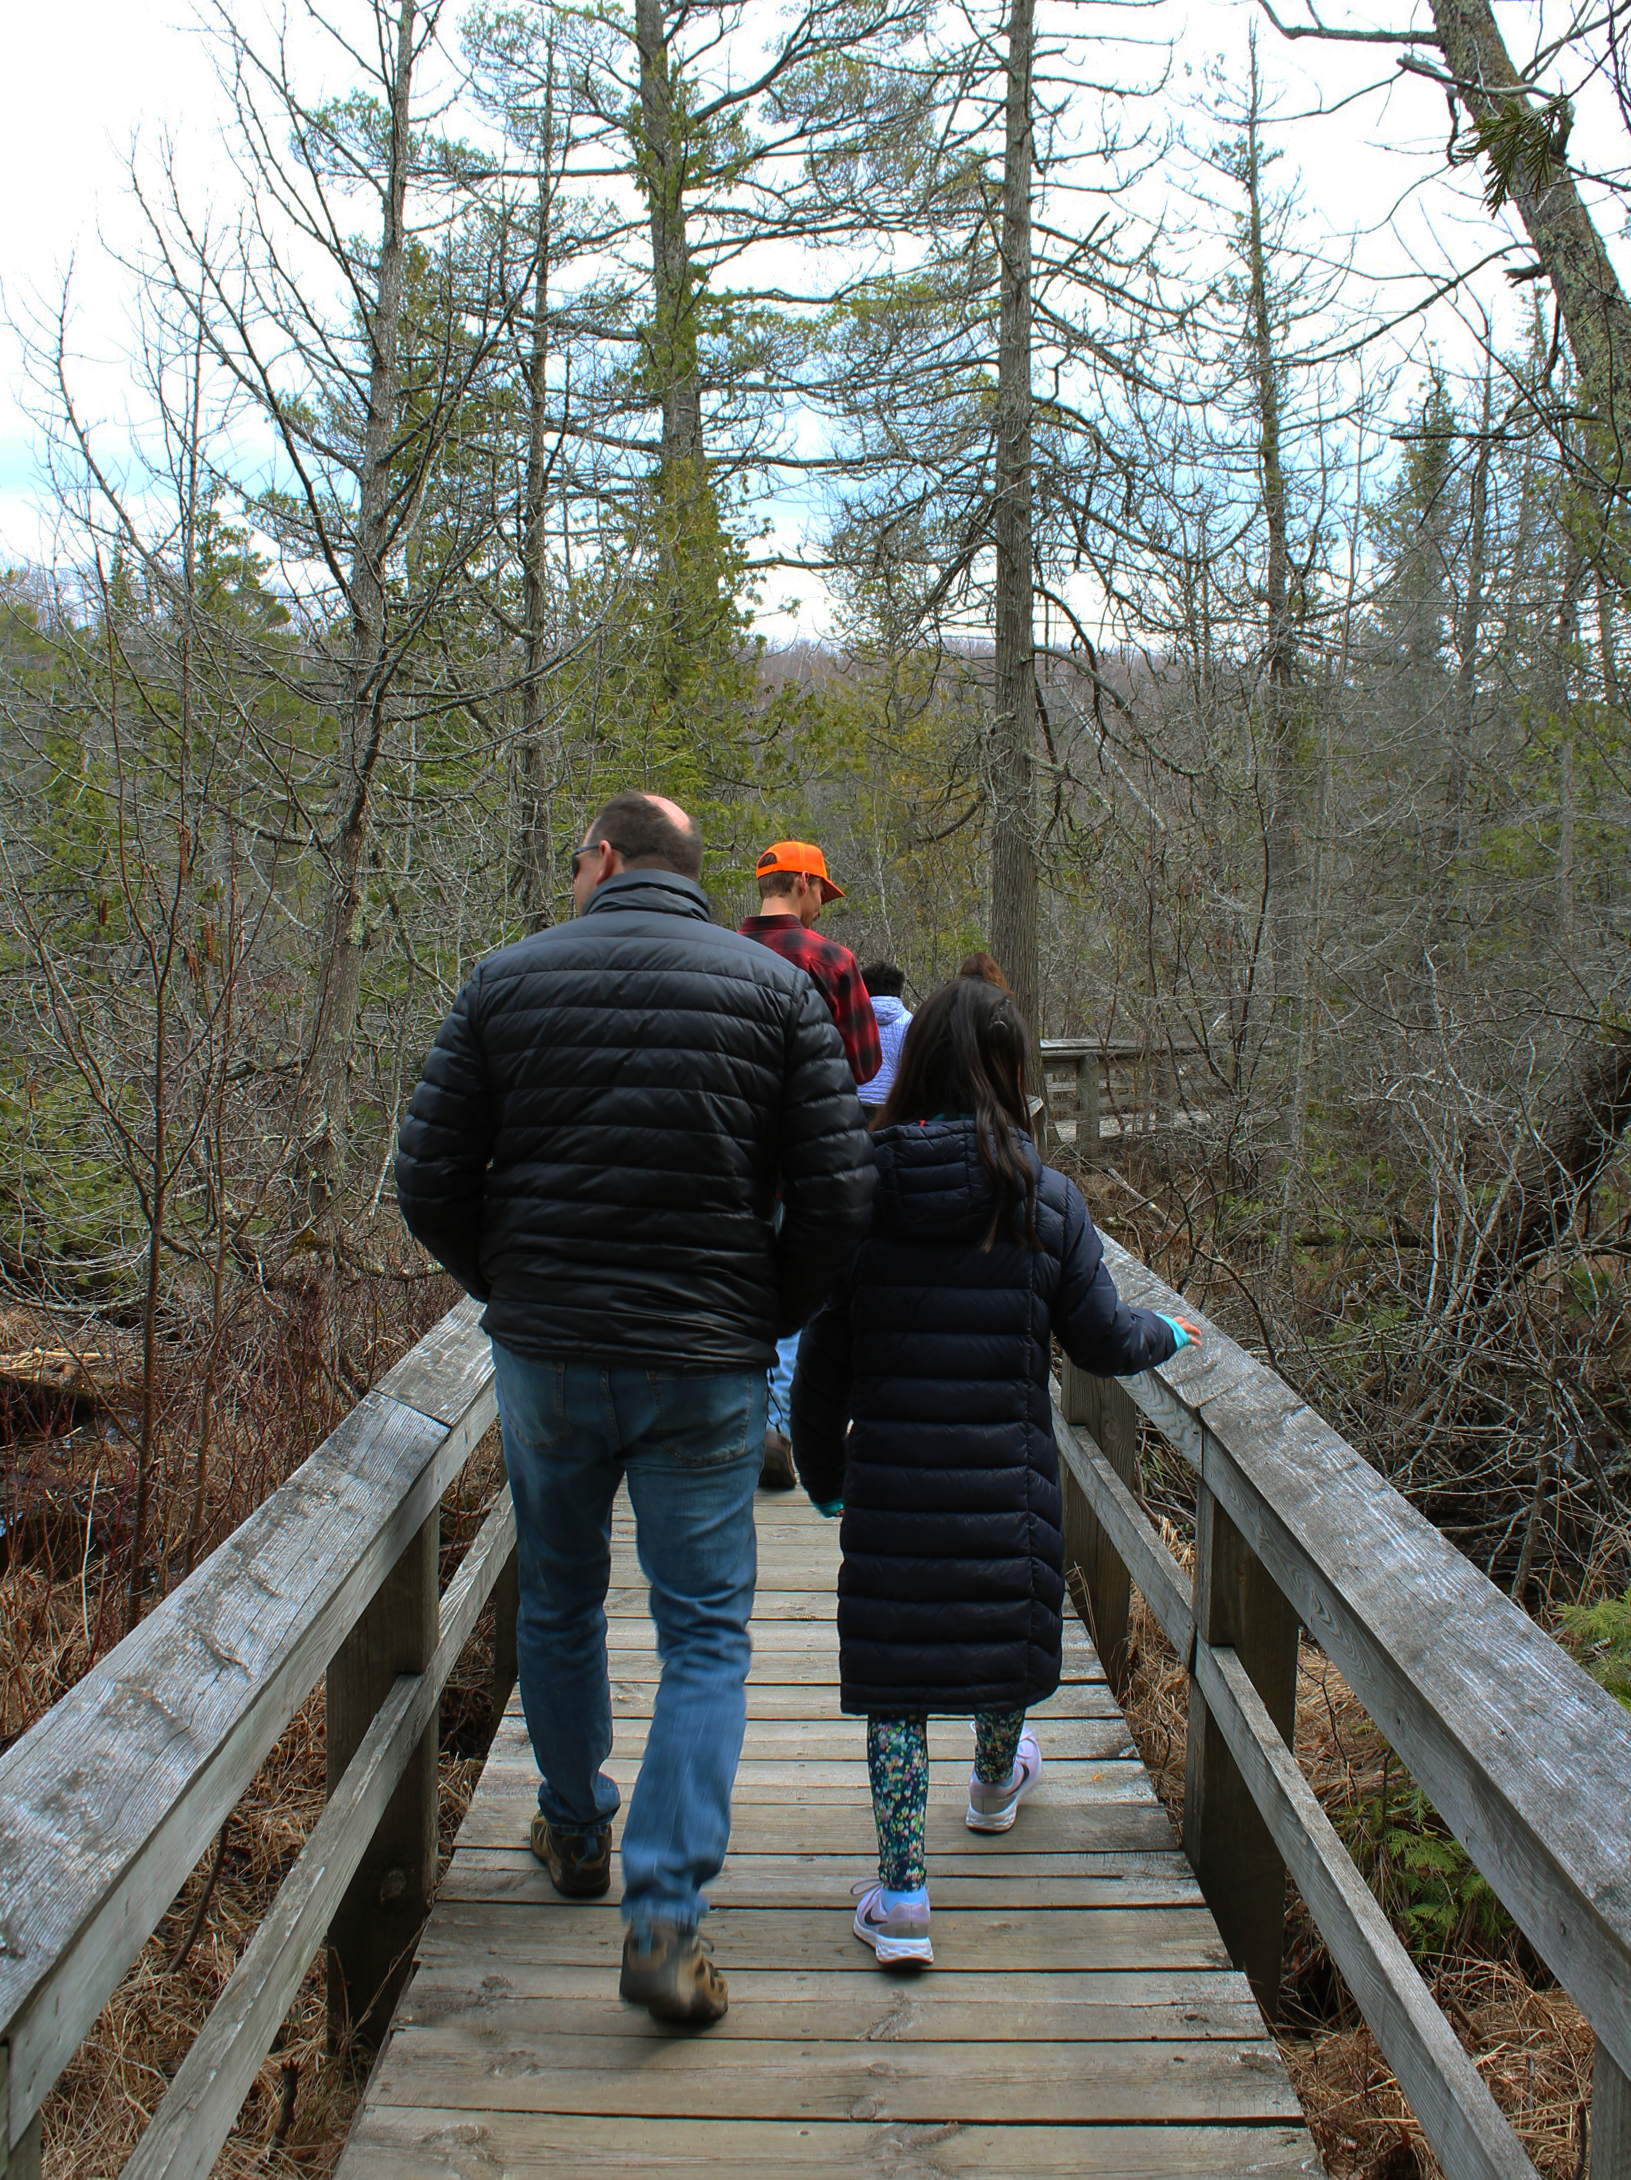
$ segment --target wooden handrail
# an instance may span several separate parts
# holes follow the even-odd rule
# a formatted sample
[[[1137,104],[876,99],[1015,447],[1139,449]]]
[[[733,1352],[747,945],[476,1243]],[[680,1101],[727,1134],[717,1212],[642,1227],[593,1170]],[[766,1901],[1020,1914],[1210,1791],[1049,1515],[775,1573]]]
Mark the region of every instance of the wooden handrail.
[[[1205,1344],[1124,1385],[1129,1398],[1198,1472],[1200,1494],[1334,1662],[1456,1837],[1598,2035],[1592,2180],[1631,2176],[1625,2090],[1631,2051],[1631,1717],[1268,1368],[1203,1319]],[[1058,1419],[1067,1472],[1191,1671],[1191,1775],[1184,1842],[1206,1885],[1204,1841],[1193,1838],[1195,1749],[1202,1726],[1218,1732],[1451,2178],[1529,2170],[1489,2129],[1488,2114],[1455,2059],[1461,2047],[1424,2027],[1417,1976],[1394,1939],[1392,1957],[1352,1892],[1358,1878],[1292,1776],[1284,1736],[1202,1612],[1200,1560],[1191,1603],[1182,1575],[1140,1510],[1135,1492],[1078,1423]],[[1106,1261],[1127,1300],[1197,1320],[1197,1309],[1106,1236]],[[1213,1903],[1228,1936],[1227,1900]]]
[[[1166,1055],[1171,1051],[1183,1056],[1193,1056],[1203,1049],[1186,1033],[1170,1043],[1161,1035],[1109,1038],[1091,1034],[1081,1037],[1042,1038],[1039,1042],[1044,1064],[1093,1058],[1112,1063]]]
[[[0,2173],[31,2176],[38,2170],[38,2114],[42,2101],[290,1720],[416,1542],[433,1533],[442,1495],[496,1416],[490,1348],[468,1301],[459,1305],[363,1400],[283,1486],[0,1760]],[[448,1633],[423,1673],[385,1690],[391,1730],[368,1734],[341,1782],[358,1814],[330,1860],[320,1897],[325,1915],[368,1851],[382,1782],[397,1779],[434,1721],[437,1696],[457,1656],[450,1637],[473,1618],[514,1552],[506,1496],[447,1596]],[[141,2171],[207,2170],[238,2111],[222,2080],[200,2126],[170,2137],[166,2163],[149,2156]],[[302,1975],[321,1934],[310,1910],[291,1920],[265,1987]],[[240,2071],[254,2037],[233,2036],[234,2065]],[[259,2033],[271,2006],[265,1992],[251,2012]],[[242,1964],[222,2000],[243,2001]],[[271,2013],[268,2043],[283,2015]]]
[[[1631,2176],[1631,1718],[1270,1371],[1212,1326],[1203,1348],[1105,1392],[1097,1426],[1118,1449],[1114,1462],[1067,1406],[1057,1425],[1067,1473],[1093,1522],[1098,1642],[1113,1667],[1127,1587],[1110,1596],[1100,1543],[1138,1585],[1190,1669],[1192,1726],[1185,1843],[1207,1883],[1206,1825],[1238,1821],[1230,1780],[1299,1887],[1452,2180],[1511,2180],[1531,2169],[1301,1778],[1276,1709],[1284,1673],[1284,1614],[1259,1646],[1240,1599],[1283,1597],[1319,1641],[1598,2035],[1592,2180]],[[8,1753],[0,1768],[0,2174],[34,2180],[43,2099],[318,1676],[336,1671],[394,1584],[422,1582],[442,1494],[496,1414],[490,1350],[463,1302],[362,1401],[294,1476]],[[383,1679],[325,1812],[127,2168],[132,2180],[176,2180],[208,2171],[310,1957],[346,1899],[435,1717],[437,1698],[485,1598],[513,1571],[514,1527],[505,1493],[433,1615],[437,1625],[414,1670]],[[1132,1403],[1196,1466],[1207,1535],[1192,1589],[1141,1511]],[[1177,1294],[1107,1238],[1109,1266],[1127,1299],[1173,1312]],[[1246,1870],[1263,1843],[1239,1842],[1219,1926],[1250,1924]]]

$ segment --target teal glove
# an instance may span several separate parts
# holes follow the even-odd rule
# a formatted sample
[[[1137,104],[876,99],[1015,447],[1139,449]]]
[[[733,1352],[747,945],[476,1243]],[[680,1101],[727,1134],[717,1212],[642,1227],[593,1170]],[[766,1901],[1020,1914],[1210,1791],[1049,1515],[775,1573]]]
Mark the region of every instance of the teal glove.
[[[1175,1319],[1162,1313],[1157,1313],[1161,1319],[1173,1332],[1176,1344],[1176,1351],[1180,1351],[1192,1344],[1190,1333]]]
[[[813,1500],[816,1510],[825,1517],[832,1518],[840,1515],[843,1509],[842,1497],[828,1501]]]

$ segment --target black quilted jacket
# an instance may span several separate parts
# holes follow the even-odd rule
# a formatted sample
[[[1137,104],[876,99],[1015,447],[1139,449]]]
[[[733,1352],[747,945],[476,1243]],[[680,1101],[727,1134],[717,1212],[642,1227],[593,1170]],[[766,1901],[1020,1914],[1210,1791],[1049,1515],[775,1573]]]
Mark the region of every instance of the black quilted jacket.
[[[1036,1251],[1008,1229],[983,1253],[993,1199],[970,1119],[892,1126],[873,1137],[879,1176],[868,1240],[801,1342],[792,1400],[792,1436],[798,1472],[814,1499],[844,1498],[838,1614],[843,1709],[886,1714],[1023,1708],[1048,1696],[1058,1684],[1064,1600],[1062,1510],[1048,1388],[1051,1335],[1080,1367],[1104,1375],[1136,1373],[1174,1352],[1173,1333],[1156,1315],[1121,1303],[1079,1190],[1055,1169],[1039,1168]]]
[[[470,1293],[487,1303],[483,1326],[521,1354],[712,1371],[768,1366],[776,1337],[806,1322],[865,1232],[874,1179],[870,1145],[843,1048],[824,999],[808,977],[766,948],[712,923],[701,888],[676,874],[640,869],[595,890],[584,915],[500,951],[478,966],[437,1036],[400,1134],[395,1180],[405,1223]],[[779,1180],[787,1208],[779,1237],[771,1225]]]

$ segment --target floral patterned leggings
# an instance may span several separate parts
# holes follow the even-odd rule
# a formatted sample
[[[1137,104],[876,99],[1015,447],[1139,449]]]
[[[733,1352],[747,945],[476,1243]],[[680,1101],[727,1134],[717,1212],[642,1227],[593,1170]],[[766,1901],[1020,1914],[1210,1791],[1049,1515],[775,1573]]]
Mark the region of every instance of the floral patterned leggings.
[[[867,1741],[869,1774],[879,1842],[879,1880],[888,1890],[913,1891],[927,1882],[924,1830],[929,1783],[927,1720],[923,1715],[896,1717],[869,1716]],[[996,1783],[1011,1775],[1026,1714],[1023,1709],[975,1714],[975,1772],[982,1781]]]

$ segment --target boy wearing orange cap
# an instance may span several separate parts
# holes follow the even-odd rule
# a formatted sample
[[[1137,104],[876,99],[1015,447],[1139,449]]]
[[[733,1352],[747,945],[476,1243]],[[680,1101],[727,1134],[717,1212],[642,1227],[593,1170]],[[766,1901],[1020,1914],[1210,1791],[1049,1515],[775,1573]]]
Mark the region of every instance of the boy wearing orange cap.
[[[762,912],[743,921],[741,934],[766,945],[806,972],[826,999],[858,1087],[879,1072],[883,1058],[876,1017],[855,956],[846,946],[818,935],[813,926],[827,903],[844,895],[828,875],[823,850],[810,843],[786,839],[772,844],[760,857],[756,868]],[[791,1488],[795,1480],[788,1432],[791,1386],[800,1335],[794,1334],[778,1342],[778,1362],[770,1374],[770,1427],[767,1431],[761,1481],[772,1488]]]
[[[818,935],[813,928],[825,905],[844,894],[829,877],[822,849],[802,841],[784,840],[772,844],[759,858],[756,871],[761,898],[761,913],[743,921],[741,933],[770,947],[810,975],[829,1004],[857,1085],[871,1080],[883,1063],[875,1015],[855,957],[846,946]]]

